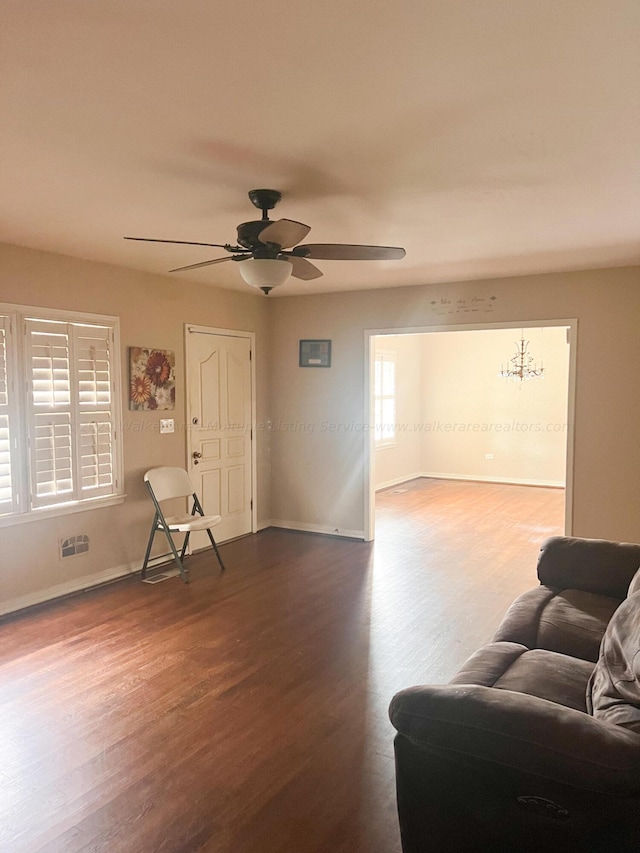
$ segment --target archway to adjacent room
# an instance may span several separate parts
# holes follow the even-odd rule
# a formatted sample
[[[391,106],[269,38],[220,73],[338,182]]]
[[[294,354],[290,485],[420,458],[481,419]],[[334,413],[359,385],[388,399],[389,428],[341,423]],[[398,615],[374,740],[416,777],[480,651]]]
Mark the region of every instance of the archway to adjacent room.
[[[564,534],[572,533],[573,427],[577,320],[547,320],[532,322],[369,330],[365,331],[365,421],[370,427],[365,445],[365,539],[374,539],[376,494],[426,477],[451,488],[456,483],[500,484],[564,490]],[[530,345],[524,362],[544,370],[543,376],[527,381],[508,379],[499,374],[511,367],[520,338]]]

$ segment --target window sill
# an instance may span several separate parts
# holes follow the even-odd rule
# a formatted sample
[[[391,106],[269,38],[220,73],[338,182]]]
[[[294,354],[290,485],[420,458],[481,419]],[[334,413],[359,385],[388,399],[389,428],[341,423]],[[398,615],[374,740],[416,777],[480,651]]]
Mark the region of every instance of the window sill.
[[[32,510],[26,513],[17,513],[9,515],[0,516],[0,528],[9,527],[16,525],[54,518],[66,515],[95,510],[123,503],[127,495],[114,495],[50,507]]]
[[[397,447],[397,440],[389,441],[384,442],[376,443],[375,450],[382,450]]]

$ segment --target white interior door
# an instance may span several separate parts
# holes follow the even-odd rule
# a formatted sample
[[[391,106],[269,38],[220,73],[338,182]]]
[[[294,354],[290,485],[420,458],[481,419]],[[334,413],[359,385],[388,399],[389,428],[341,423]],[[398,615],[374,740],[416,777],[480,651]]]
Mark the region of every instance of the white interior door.
[[[215,540],[221,542],[252,532],[253,457],[252,448],[252,376],[251,361],[252,335],[203,331],[201,327],[187,327],[186,338],[187,371],[188,463],[189,472],[206,514],[220,514],[223,522],[214,530]],[[193,535],[191,542],[194,550],[209,545],[206,533]]]

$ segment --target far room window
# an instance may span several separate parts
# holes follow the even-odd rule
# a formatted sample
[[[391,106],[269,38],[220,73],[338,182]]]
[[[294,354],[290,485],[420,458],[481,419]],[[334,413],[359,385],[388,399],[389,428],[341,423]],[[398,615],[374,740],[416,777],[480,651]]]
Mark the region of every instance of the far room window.
[[[396,354],[392,351],[377,351],[375,357],[374,402],[374,434],[376,447],[392,446],[396,444]]]
[[[34,516],[62,507],[77,508],[121,495],[121,434],[118,318],[0,305],[0,518]]]

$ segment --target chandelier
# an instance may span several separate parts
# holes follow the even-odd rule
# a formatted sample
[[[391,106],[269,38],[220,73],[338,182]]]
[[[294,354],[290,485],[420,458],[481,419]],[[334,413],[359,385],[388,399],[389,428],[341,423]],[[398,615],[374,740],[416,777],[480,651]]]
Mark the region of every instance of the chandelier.
[[[501,364],[500,376],[518,381],[528,380],[541,377],[544,378],[544,368],[541,361],[540,367],[534,364],[534,360],[528,350],[530,341],[525,340],[523,333],[520,341],[515,343],[516,349],[515,355],[507,363],[506,369]]]

